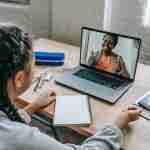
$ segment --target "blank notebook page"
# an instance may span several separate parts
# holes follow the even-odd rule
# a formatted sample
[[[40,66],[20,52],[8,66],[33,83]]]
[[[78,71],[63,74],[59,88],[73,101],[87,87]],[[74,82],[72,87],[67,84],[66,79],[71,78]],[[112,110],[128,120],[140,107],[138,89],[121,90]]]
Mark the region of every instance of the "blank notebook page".
[[[89,108],[88,97],[84,95],[81,95],[77,96],[57,96],[56,99],[55,111],[54,118],[54,123],[55,125],[72,124],[90,124],[91,122],[91,116]]]

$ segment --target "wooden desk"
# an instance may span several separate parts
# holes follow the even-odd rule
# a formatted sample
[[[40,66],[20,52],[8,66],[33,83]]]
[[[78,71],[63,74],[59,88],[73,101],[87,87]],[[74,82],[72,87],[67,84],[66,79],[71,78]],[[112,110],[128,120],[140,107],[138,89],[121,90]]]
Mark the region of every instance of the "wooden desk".
[[[86,128],[71,126],[67,126],[70,128],[83,135],[88,136],[93,134],[97,131],[95,130],[104,123],[111,122],[112,120],[119,111],[123,109],[129,105],[134,103],[138,97],[139,97],[145,93],[146,91],[150,90],[150,67],[146,65],[140,64],[139,63],[135,82],[132,88],[130,88],[128,92],[114,105],[111,105],[100,100],[97,100],[93,98],[90,98],[93,116],[93,123],[90,127]],[[64,51],[66,56],[66,61],[64,66],[62,67],[55,68],[49,67],[49,72],[55,76],[57,75],[61,75],[64,71],[70,68],[77,66],[79,61],[79,49],[80,48],[69,45],[52,41],[44,39],[40,39],[35,41],[34,46],[35,49],[39,49]],[[130,128],[127,132],[125,138],[125,142],[123,146],[126,150],[149,150],[150,142],[150,122],[147,121],[141,118],[135,123],[130,124]],[[52,80],[50,83],[45,84],[44,88],[45,94],[48,90],[48,87],[50,87],[56,91],[57,95],[73,95],[78,94],[78,93],[74,91],[55,84]],[[36,97],[35,94],[30,93],[27,94],[23,94],[20,98],[19,104],[23,104],[24,105],[28,103],[34,99]],[[47,112],[51,118],[52,116],[53,118],[53,106],[50,106],[44,110],[43,111]],[[36,65],[35,69],[36,75],[40,71],[46,68],[47,67],[37,67]]]

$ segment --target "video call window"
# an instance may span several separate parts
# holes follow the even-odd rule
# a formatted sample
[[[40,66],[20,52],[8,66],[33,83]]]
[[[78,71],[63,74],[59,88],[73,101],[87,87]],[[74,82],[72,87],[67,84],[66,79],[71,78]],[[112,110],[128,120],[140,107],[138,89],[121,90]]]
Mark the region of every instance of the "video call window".
[[[135,71],[137,60],[139,48],[139,40],[134,39],[117,35],[117,34],[99,32],[93,31],[86,29],[84,29],[82,35],[82,41],[81,60],[81,64],[96,68],[96,69],[101,70],[122,76],[128,78],[133,79]]]

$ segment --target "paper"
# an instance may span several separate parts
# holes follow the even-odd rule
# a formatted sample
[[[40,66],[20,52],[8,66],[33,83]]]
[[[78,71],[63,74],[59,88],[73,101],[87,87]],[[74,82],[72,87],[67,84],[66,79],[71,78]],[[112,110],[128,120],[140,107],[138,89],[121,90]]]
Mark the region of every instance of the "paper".
[[[55,111],[54,118],[54,123],[55,125],[74,124],[90,124],[91,122],[91,116],[90,109],[88,101],[88,97],[84,95],[80,95],[78,96],[57,96],[56,99]]]

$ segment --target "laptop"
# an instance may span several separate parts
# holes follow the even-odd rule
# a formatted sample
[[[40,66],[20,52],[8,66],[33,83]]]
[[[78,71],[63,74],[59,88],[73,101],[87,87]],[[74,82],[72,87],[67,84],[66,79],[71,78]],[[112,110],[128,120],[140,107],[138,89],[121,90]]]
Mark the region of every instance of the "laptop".
[[[141,39],[121,34],[114,33],[105,31],[101,31],[99,30],[86,27],[82,27],[81,32],[80,60],[80,65],[70,71],[66,71],[62,76],[56,77],[56,83],[60,84],[79,91],[89,95],[97,98],[100,100],[104,100],[111,103],[115,103],[132,85],[135,79],[135,75],[137,67],[141,45]]]

